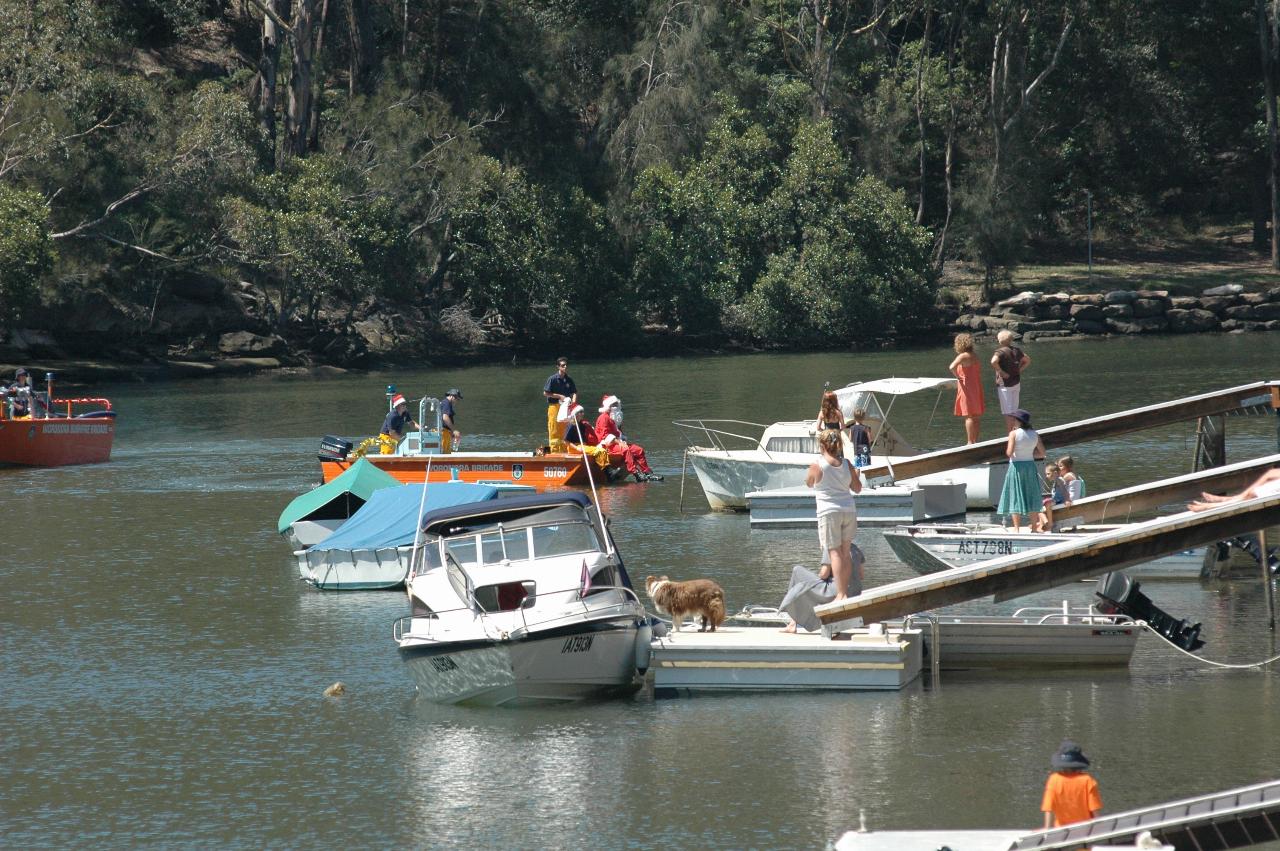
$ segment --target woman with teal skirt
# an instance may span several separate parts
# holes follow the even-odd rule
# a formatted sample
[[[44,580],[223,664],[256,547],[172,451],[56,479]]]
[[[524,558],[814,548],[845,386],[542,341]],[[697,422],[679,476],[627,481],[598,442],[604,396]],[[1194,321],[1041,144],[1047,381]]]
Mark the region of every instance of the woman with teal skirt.
[[[1038,530],[1038,517],[1042,502],[1038,470],[1035,462],[1045,457],[1045,447],[1040,437],[1030,426],[1031,414],[1023,409],[1017,409],[1011,415],[1021,425],[1009,433],[1006,452],[1010,462],[997,510],[999,514],[1010,516],[1014,532],[1020,531],[1021,519],[1026,516],[1033,532]]]

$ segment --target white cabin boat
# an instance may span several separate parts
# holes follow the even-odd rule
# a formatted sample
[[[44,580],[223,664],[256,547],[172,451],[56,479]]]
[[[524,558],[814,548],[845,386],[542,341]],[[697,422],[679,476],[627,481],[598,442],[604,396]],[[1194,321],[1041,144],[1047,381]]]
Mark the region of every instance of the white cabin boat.
[[[710,691],[875,690],[900,690],[918,677],[922,666],[922,643],[919,629],[883,629],[878,626],[841,632],[834,640],[818,634],[781,634],[775,629],[758,629],[725,624],[714,632],[673,632],[652,642],[652,662],[654,697],[669,697],[691,692]]]
[[[422,521],[423,538],[407,583],[412,615],[397,620],[392,634],[420,692],[429,701],[490,706],[573,701],[635,689],[649,660],[651,629],[601,515],[581,493],[561,492],[500,500],[428,513]]]
[[[686,453],[712,510],[746,510],[748,493],[803,486],[807,468],[817,454],[815,420],[777,422],[768,426],[736,420],[681,420],[673,423],[687,431],[693,443]],[[956,379],[952,378],[891,378],[851,384],[835,391],[846,422],[852,422],[853,411],[860,408],[866,412],[864,422],[873,432],[872,464],[891,464],[920,452],[889,423],[889,413],[897,396],[932,390],[940,394],[955,387]],[[1008,464],[993,462],[897,482],[906,486],[929,483],[964,484],[968,508],[990,508],[999,498]],[[851,458],[853,454],[846,437],[846,453]],[[886,407],[878,399],[883,396],[890,400]],[[757,437],[742,433],[759,430]]]
[[[866,486],[855,498],[859,527],[892,526],[961,517],[966,513],[966,486],[961,483],[930,483],[913,486],[887,485],[874,487]],[[815,527],[817,523],[814,489],[803,486],[752,492],[745,495],[752,526],[779,528]]]
[[[1043,533],[1035,533],[1025,530],[1017,532],[1010,528],[996,525],[972,524],[922,524],[901,526],[883,533],[886,540],[900,561],[922,575],[951,567],[963,566],[993,558],[1024,552],[1064,541],[1078,539],[1083,535],[1116,529],[1117,525],[1101,526],[1081,526],[1076,531]],[[1179,552],[1127,569],[1132,574],[1141,579],[1196,579],[1202,577],[1206,562],[1206,547],[1198,547]]]

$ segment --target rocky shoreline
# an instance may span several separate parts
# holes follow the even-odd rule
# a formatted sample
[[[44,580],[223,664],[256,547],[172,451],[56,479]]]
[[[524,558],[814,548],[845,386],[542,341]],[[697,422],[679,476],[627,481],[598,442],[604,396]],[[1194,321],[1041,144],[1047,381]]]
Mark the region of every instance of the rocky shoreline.
[[[1199,296],[1171,296],[1164,290],[1119,290],[1098,294],[1039,293],[1029,291],[959,315],[953,323],[954,330],[993,334],[1006,328],[1025,339],[1110,335],[1207,333],[1243,333],[1280,330],[1280,286],[1258,293],[1244,292],[1242,285],[1234,284],[1207,289]]]

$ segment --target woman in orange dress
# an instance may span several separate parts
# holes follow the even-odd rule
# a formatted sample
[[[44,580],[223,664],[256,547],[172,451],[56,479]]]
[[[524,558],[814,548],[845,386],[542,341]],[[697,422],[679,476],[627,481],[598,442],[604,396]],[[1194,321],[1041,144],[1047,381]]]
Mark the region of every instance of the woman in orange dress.
[[[978,442],[980,429],[980,418],[985,410],[984,394],[981,381],[981,363],[975,355],[972,336],[966,332],[955,335],[954,348],[957,354],[948,369],[957,377],[957,396],[954,411],[955,415],[964,418],[966,442],[970,444]]]

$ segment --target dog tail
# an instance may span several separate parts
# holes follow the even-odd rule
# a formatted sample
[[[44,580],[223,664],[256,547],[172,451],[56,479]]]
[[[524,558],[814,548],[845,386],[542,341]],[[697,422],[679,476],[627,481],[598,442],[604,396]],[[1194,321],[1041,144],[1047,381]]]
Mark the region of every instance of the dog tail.
[[[726,608],[722,589],[717,589],[711,596],[709,602],[708,613],[711,625],[717,627],[721,625],[726,619]]]

